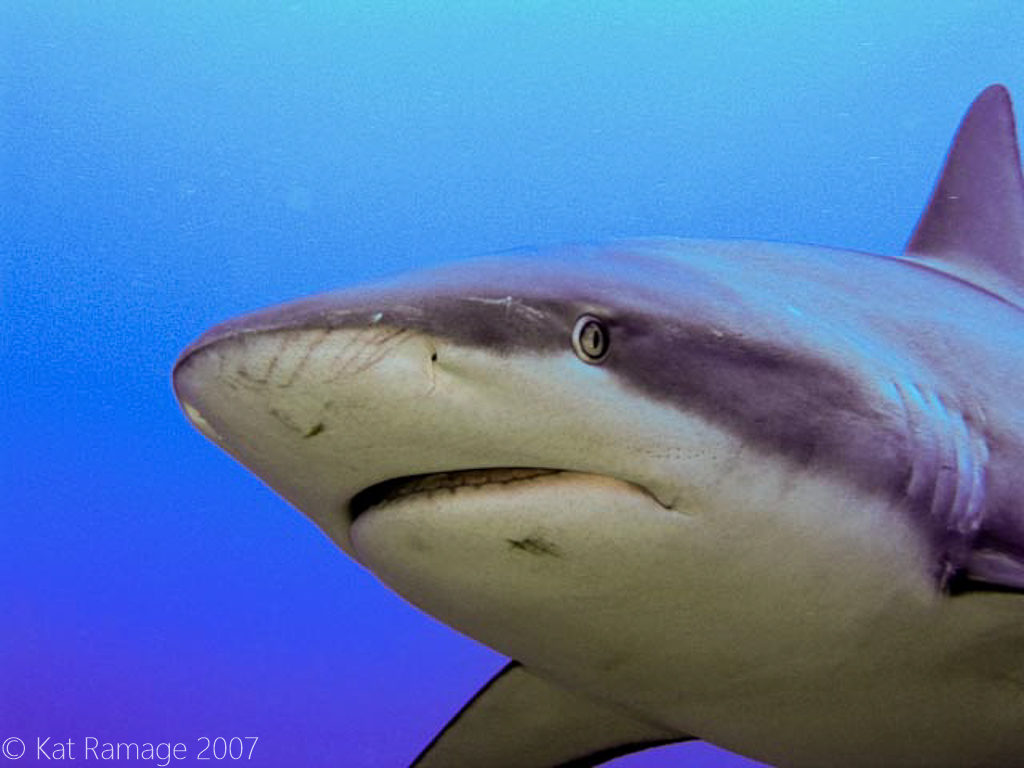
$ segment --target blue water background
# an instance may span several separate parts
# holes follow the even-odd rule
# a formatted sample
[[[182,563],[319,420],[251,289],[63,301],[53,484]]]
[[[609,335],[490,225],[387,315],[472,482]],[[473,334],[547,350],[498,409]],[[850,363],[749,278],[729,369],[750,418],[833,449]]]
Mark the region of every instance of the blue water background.
[[[168,373],[179,349],[211,323],[266,304],[421,265],[518,245],[650,234],[794,240],[897,253],[915,221],[962,110],[983,86],[1001,80],[1024,103],[1024,5],[1019,2],[537,2],[118,2],[41,0],[0,4],[0,738],[186,741],[193,753],[200,736],[260,736],[251,766],[394,766],[405,762],[502,662],[498,656],[414,611],[333,548],[314,527],[189,427],[172,399]],[[621,761],[632,766],[748,766],[752,763],[691,744]]]

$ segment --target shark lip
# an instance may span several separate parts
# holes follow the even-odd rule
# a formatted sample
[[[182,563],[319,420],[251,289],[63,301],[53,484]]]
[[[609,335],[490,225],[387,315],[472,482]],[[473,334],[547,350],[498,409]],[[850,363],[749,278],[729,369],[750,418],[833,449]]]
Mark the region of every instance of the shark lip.
[[[506,486],[560,474],[568,470],[545,468],[511,467],[495,467],[446,471],[397,477],[369,486],[354,495],[349,504],[349,518],[353,522],[362,514],[373,508],[414,496],[443,493],[453,494],[463,488],[482,488],[490,486]]]
[[[463,489],[475,489],[484,490],[530,483],[542,478],[551,478],[558,475],[600,476],[576,470],[536,467],[491,467],[445,471],[396,477],[371,485],[356,493],[349,502],[348,509],[350,524],[367,511],[407,498],[445,493],[454,494]],[[623,481],[649,497],[666,510],[674,508],[649,489],[630,481]]]

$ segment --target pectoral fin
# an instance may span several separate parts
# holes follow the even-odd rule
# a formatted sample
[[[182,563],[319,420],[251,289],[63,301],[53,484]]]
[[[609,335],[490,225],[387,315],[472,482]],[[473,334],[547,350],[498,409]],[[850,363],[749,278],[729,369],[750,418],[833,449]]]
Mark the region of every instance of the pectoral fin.
[[[688,740],[692,737],[641,722],[536,677],[516,662],[511,662],[474,696],[435,738],[413,763],[414,768],[452,768],[456,766],[498,768],[544,768],[593,766],[622,755],[659,745]]]

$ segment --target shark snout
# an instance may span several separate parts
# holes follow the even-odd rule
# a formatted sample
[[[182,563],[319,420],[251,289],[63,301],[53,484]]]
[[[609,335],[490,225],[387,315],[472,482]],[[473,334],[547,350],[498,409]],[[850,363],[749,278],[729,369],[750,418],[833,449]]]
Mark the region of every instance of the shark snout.
[[[429,392],[433,385],[434,344],[426,337],[410,329],[372,326],[358,329],[302,328],[236,333],[210,338],[188,352],[175,367],[174,386],[180,401],[203,414],[207,422],[228,422],[241,417],[248,425],[259,409],[279,420],[285,427],[303,435],[327,427],[323,423],[332,407],[343,401],[366,396],[364,384],[373,391],[366,401],[412,397]],[[392,390],[388,394],[378,389],[385,384]],[[238,406],[244,403],[249,410],[240,413]]]
[[[367,323],[354,327],[290,327],[248,330],[231,327],[210,331],[189,348],[174,367],[173,390],[190,422],[202,433],[266,481],[284,497],[311,517],[337,542],[347,549],[347,502],[358,490],[422,463],[423,445],[430,432],[429,411],[420,405],[435,389],[436,347],[429,336],[414,330]],[[396,424],[385,416],[401,412],[414,415]],[[418,423],[415,415],[426,414]]]

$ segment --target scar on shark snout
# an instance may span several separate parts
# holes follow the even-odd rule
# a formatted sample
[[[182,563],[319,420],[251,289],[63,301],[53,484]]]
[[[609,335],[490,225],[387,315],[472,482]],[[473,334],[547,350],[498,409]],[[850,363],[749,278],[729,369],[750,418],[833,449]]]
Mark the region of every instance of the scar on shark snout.
[[[533,555],[541,556],[564,557],[558,546],[538,535],[532,535],[519,539],[505,539],[512,550],[519,551]]]
[[[316,436],[322,433],[326,429],[324,422],[320,421],[307,428],[300,426],[293,417],[286,412],[276,408],[272,407],[269,410],[270,415],[288,429],[298,434],[304,439],[308,439]]]
[[[304,433],[303,437],[307,439],[315,436],[323,432],[325,428],[324,422],[319,422],[310,428]]]

